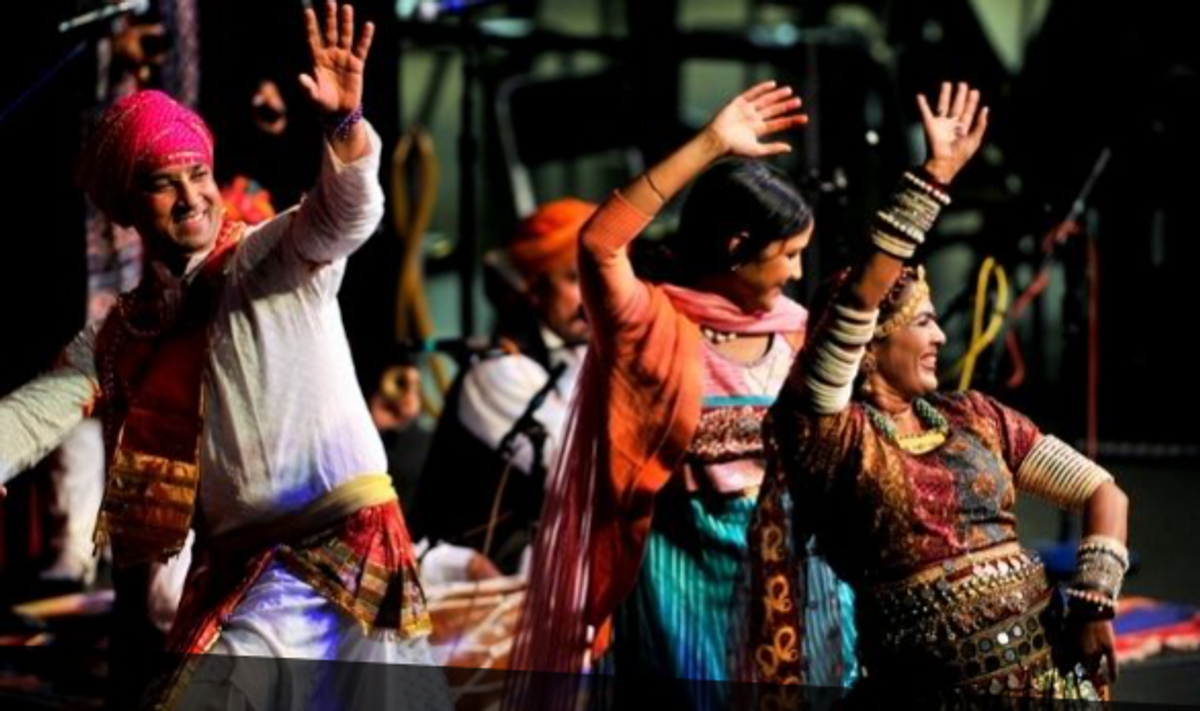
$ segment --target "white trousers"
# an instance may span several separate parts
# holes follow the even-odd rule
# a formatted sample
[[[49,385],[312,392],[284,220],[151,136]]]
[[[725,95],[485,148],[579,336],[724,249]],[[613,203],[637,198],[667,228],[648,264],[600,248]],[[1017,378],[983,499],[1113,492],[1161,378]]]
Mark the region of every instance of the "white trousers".
[[[185,690],[181,708],[189,710],[258,711],[304,709],[394,709],[406,711],[450,711],[453,707],[443,669],[435,666],[426,638],[404,640],[367,634],[360,625],[277,562],[270,565],[226,621],[210,654],[205,656]]]

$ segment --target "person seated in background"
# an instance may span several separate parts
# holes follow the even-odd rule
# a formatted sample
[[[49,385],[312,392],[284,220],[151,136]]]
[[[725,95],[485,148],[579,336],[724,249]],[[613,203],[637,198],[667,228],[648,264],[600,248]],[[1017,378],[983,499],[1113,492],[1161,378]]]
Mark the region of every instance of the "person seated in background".
[[[570,397],[582,361],[590,328],[583,316],[576,261],[579,231],[597,206],[574,198],[563,198],[545,204],[521,222],[509,247],[489,253],[487,261],[492,270],[489,293],[498,314],[496,336],[516,346],[517,353],[495,357],[482,357],[466,364],[450,390],[418,490],[413,527],[415,536],[483,551],[506,574],[518,573],[533,523],[540,514],[544,477],[559,449]],[[533,431],[512,437],[514,426],[556,372],[556,379],[532,416]],[[513,441],[509,453],[501,451],[507,435]],[[544,439],[536,450],[528,434]]]
[[[384,371],[375,390],[368,399],[372,419],[383,440],[388,460],[388,470],[400,498],[402,510],[406,512],[413,510],[418,483],[431,442],[431,432],[421,421],[421,374],[415,363],[408,359],[393,365]]]

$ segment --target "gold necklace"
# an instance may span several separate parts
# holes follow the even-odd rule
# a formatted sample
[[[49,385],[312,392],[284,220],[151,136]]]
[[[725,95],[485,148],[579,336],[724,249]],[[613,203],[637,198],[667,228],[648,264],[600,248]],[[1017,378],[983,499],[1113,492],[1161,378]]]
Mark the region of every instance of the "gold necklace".
[[[899,435],[894,421],[888,416],[869,404],[866,405],[868,415],[878,429],[901,449],[912,454],[920,455],[933,451],[946,442],[949,432],[949,424],[945,417],[930,403],[922,398],[917,398],[913,404],[913,409],[919,420],[923,422],[928,429],[918,433],[906,435]]]

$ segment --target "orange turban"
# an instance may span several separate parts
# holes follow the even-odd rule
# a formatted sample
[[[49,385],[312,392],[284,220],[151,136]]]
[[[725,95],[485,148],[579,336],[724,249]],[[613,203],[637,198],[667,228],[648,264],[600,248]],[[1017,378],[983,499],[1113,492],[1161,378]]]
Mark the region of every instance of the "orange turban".
[[[166,168],[199,163],[213,167],[213,137],[207,125],[200,116],[160,91],[146,90],[122,98],[107,109],[98,123],[82,153],[78,177],[80,184],[94,204],[112,220],[126,227],[131,223],[129,195],[138,176]]]
[[[508,249],[511,261],[526,279],[532,279],[555,267],[574,262],[577,256],[579,234],[580,230],[597,208],[595,204],[573,198],[563,198],[543,205],[519,224],[516,234]]]

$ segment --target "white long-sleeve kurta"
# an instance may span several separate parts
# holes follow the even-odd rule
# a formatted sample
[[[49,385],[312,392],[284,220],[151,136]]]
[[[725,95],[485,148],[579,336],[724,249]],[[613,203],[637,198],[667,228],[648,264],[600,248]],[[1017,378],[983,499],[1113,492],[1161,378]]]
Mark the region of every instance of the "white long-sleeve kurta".
[[[369,127],[370,154],[349,164],[342,163],[327,145],[318,184],[301,205],[248,232],[228,266],[228,277],[215,317],[203,388],[207,407],[200,451],[200,506],[210,534],[218,534],[292,513],[358,475],[386,472],[386,455],[358,385],[336,297],[345,272],[347,258],[373,234],[383,215],[383,192],[377,180],[382,142]],[[264,664],[258,657],[427,665],[434,662],[426,638],[401,639],[366,634],[359,624],[276,561],[270,565],[224,622],[210,654],[237,657],[234,663],[206,662],[191,679],[182,708],[324,708],[335,701],[344,708],[451,708],[441,670],[408,668],[403,675],[371,673],[372,663],[350,667],[364,674],[326,674],[316,683],[312,667]],[[0,484],[47,455],[88,410],[98,389],[93,347],[99,326],[87,327],[68,345],[63,364],[0,400]]]
[[[360,392],[336,296],[350,255],[373,234],[383,215],[383,193],[377,179],[382,142],[369,128],[371,153],[349,164],[342,163],[327,144],[317,185],[301,205],[249,231],[228,267],[228,279],[215,316],[211,347],[203,384],[207,409],[200,453],[200,506],[210,533],[217,534],[293,512],[360,474],[386,472],[386,455]],[[98,324],[85,328],[67,347],[63,363],[0,400],[0,484],[37,462],[57,445],[89,409],[98,391],[94,352]]]

